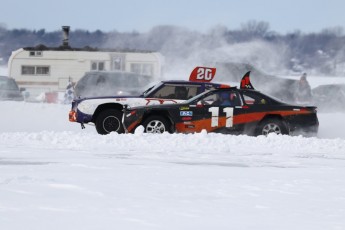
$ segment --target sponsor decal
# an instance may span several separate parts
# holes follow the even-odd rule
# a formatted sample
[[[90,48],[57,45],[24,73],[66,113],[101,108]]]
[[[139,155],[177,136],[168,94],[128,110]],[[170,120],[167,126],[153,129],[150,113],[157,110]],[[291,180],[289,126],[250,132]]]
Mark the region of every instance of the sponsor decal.
[[[146,105],[150,105],[165,104],[176,104],[177,102],[176,100],[170,99],[163,99],[149,98],[144,99],[146,100]]]
[[[188,121],[192,120],[192,117],[182,117],[182,121]]]
[[[178,109],[183,110],[189,110],[189,106],[182,106]]]
[[[180,111],[180,116],[193,116],[193,112],[191,111]]]

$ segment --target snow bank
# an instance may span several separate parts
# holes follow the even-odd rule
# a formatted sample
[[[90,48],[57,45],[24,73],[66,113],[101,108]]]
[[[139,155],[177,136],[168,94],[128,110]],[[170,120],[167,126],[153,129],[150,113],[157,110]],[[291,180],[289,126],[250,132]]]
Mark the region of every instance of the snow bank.
[[[124,153],[131,158],[168,160],[169,162],[174,161],[178,161],[198,163],[226,165],[229,162],[240,165],[243,167],[264,166],[285,167],[296,167],[305,166],[304,158],[309,163],[313,164],[312,158],[337,159],[341,159],[345,160],[345,139],[326,139],[283,136],[272,134],[267,137],[262,136],[258,137],[250,137],[242,135],[238,136],[218,134],[208,134],[204,133],[196,134],[165,134],[161,135],[145,134],[138,135],[136,134],[112,134],[105,136],[96,134],[67,131],[63,132],[45,131],[41,132],[28,132],[0,133],[0,145],[10,148],[14,146],[25,146],[29,148],[43,149],[48,152],[57,150],[64,151],[70,151],[93,152],[100,155],[105,154],[115,157]]]
[[[32,148],[38,147],[49,150],[83,151],[87,152],[92,151],[108,154],[114,154],[126,152],[134,158],[164,159],[165,156],[171,161],[187,160],[212,163],[216,155],[216,161],[224,162],[231,159],[231,163],[246,166],[274,165],[278,167],[297,167],[304,164],[303,160],[295,161],[296,158],[338,158],[345,153],[345,124],[342,113],[326,114],[319,114],[320,130],[318,137],[312,138],[271,135],[267,137],[251,137],[243,135],[238,136],[206,133],[194,134],[168,134],[158,135],[144,134],[143,130],[137,129],[135,134],[112,134],[103,136],[97,134],[93,126],[86,126],[86,129],[81,129],[79,123],[72,123],[68,121],[69,105],[17,102],[0,102],[2,110],[0,125],[1,129],[0,136],[0,144],[4,146],[26,146]],[[139,152],[144,154],[136,154]]]

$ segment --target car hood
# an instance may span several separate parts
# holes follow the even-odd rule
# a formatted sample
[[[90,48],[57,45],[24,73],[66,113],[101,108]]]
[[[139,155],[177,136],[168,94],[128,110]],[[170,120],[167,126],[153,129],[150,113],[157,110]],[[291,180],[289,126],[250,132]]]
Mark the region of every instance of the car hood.
[[[139,95],[135,96],[131,95],[132,96],[126,95],[119,95],[117,96],[101,96],[89,97],[85,97],[75,98],[74,101],[78,101],[81,102],[79,101],[90,100],[105,99],[122,98],[143,98],[143,95]]]
[[[169,109],[175,107],[175,108],[184,107],[188,106],[189,108],[189,105],[185,103],[177,103],[175,104],[167,104],[151,105],[140,106],[132,107],[128,107],[129,110],[133,110],[148,109],[146,110],[155,109]]]

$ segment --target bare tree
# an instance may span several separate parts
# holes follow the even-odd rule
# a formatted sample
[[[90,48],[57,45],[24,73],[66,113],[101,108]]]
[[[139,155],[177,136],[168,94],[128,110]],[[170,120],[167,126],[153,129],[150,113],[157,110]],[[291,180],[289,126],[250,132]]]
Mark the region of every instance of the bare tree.
[[[251,20],[241,25],[241,27],[242,31],[252,35],[255,36],[264,37],[268,32],[270,27],[268,22]]]

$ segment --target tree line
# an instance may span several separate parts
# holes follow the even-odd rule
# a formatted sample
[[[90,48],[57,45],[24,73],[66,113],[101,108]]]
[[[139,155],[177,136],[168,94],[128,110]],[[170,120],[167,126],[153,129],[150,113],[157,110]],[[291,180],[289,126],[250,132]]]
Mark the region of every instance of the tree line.
[[[212,62],[243,62],[251,64],[266,71],[277,73],[294,73],[309,72],[324,75],[345,75],[345,38],[342,27],[329,28],[313,33],[304,33],[298,30],[283,35],[271,30],[267,22],[250,21],[241,25],[239,29],[230,29],[224,26],[216,26],[205,32],[201,32],[171,25],[164,25],[153,27],[150,31],[143,33],[135,32],[119,32],[115,30],[110,32],[105,32],[98,30],[91,32],[87,30],[71,30],[69,37],[69,45],[76,48],[91,47],[105,49],[130,49],[158,51],[165,57],[167,66],[186,62],[199,64]],[[0,64],[6,64],[12,51],[24,47],[32,47],[42,44],[49,47],[56,47],[62,45],[62,30],[48,32],[44,29],[39,30],[17,29],[9,30],[0,25]]]

